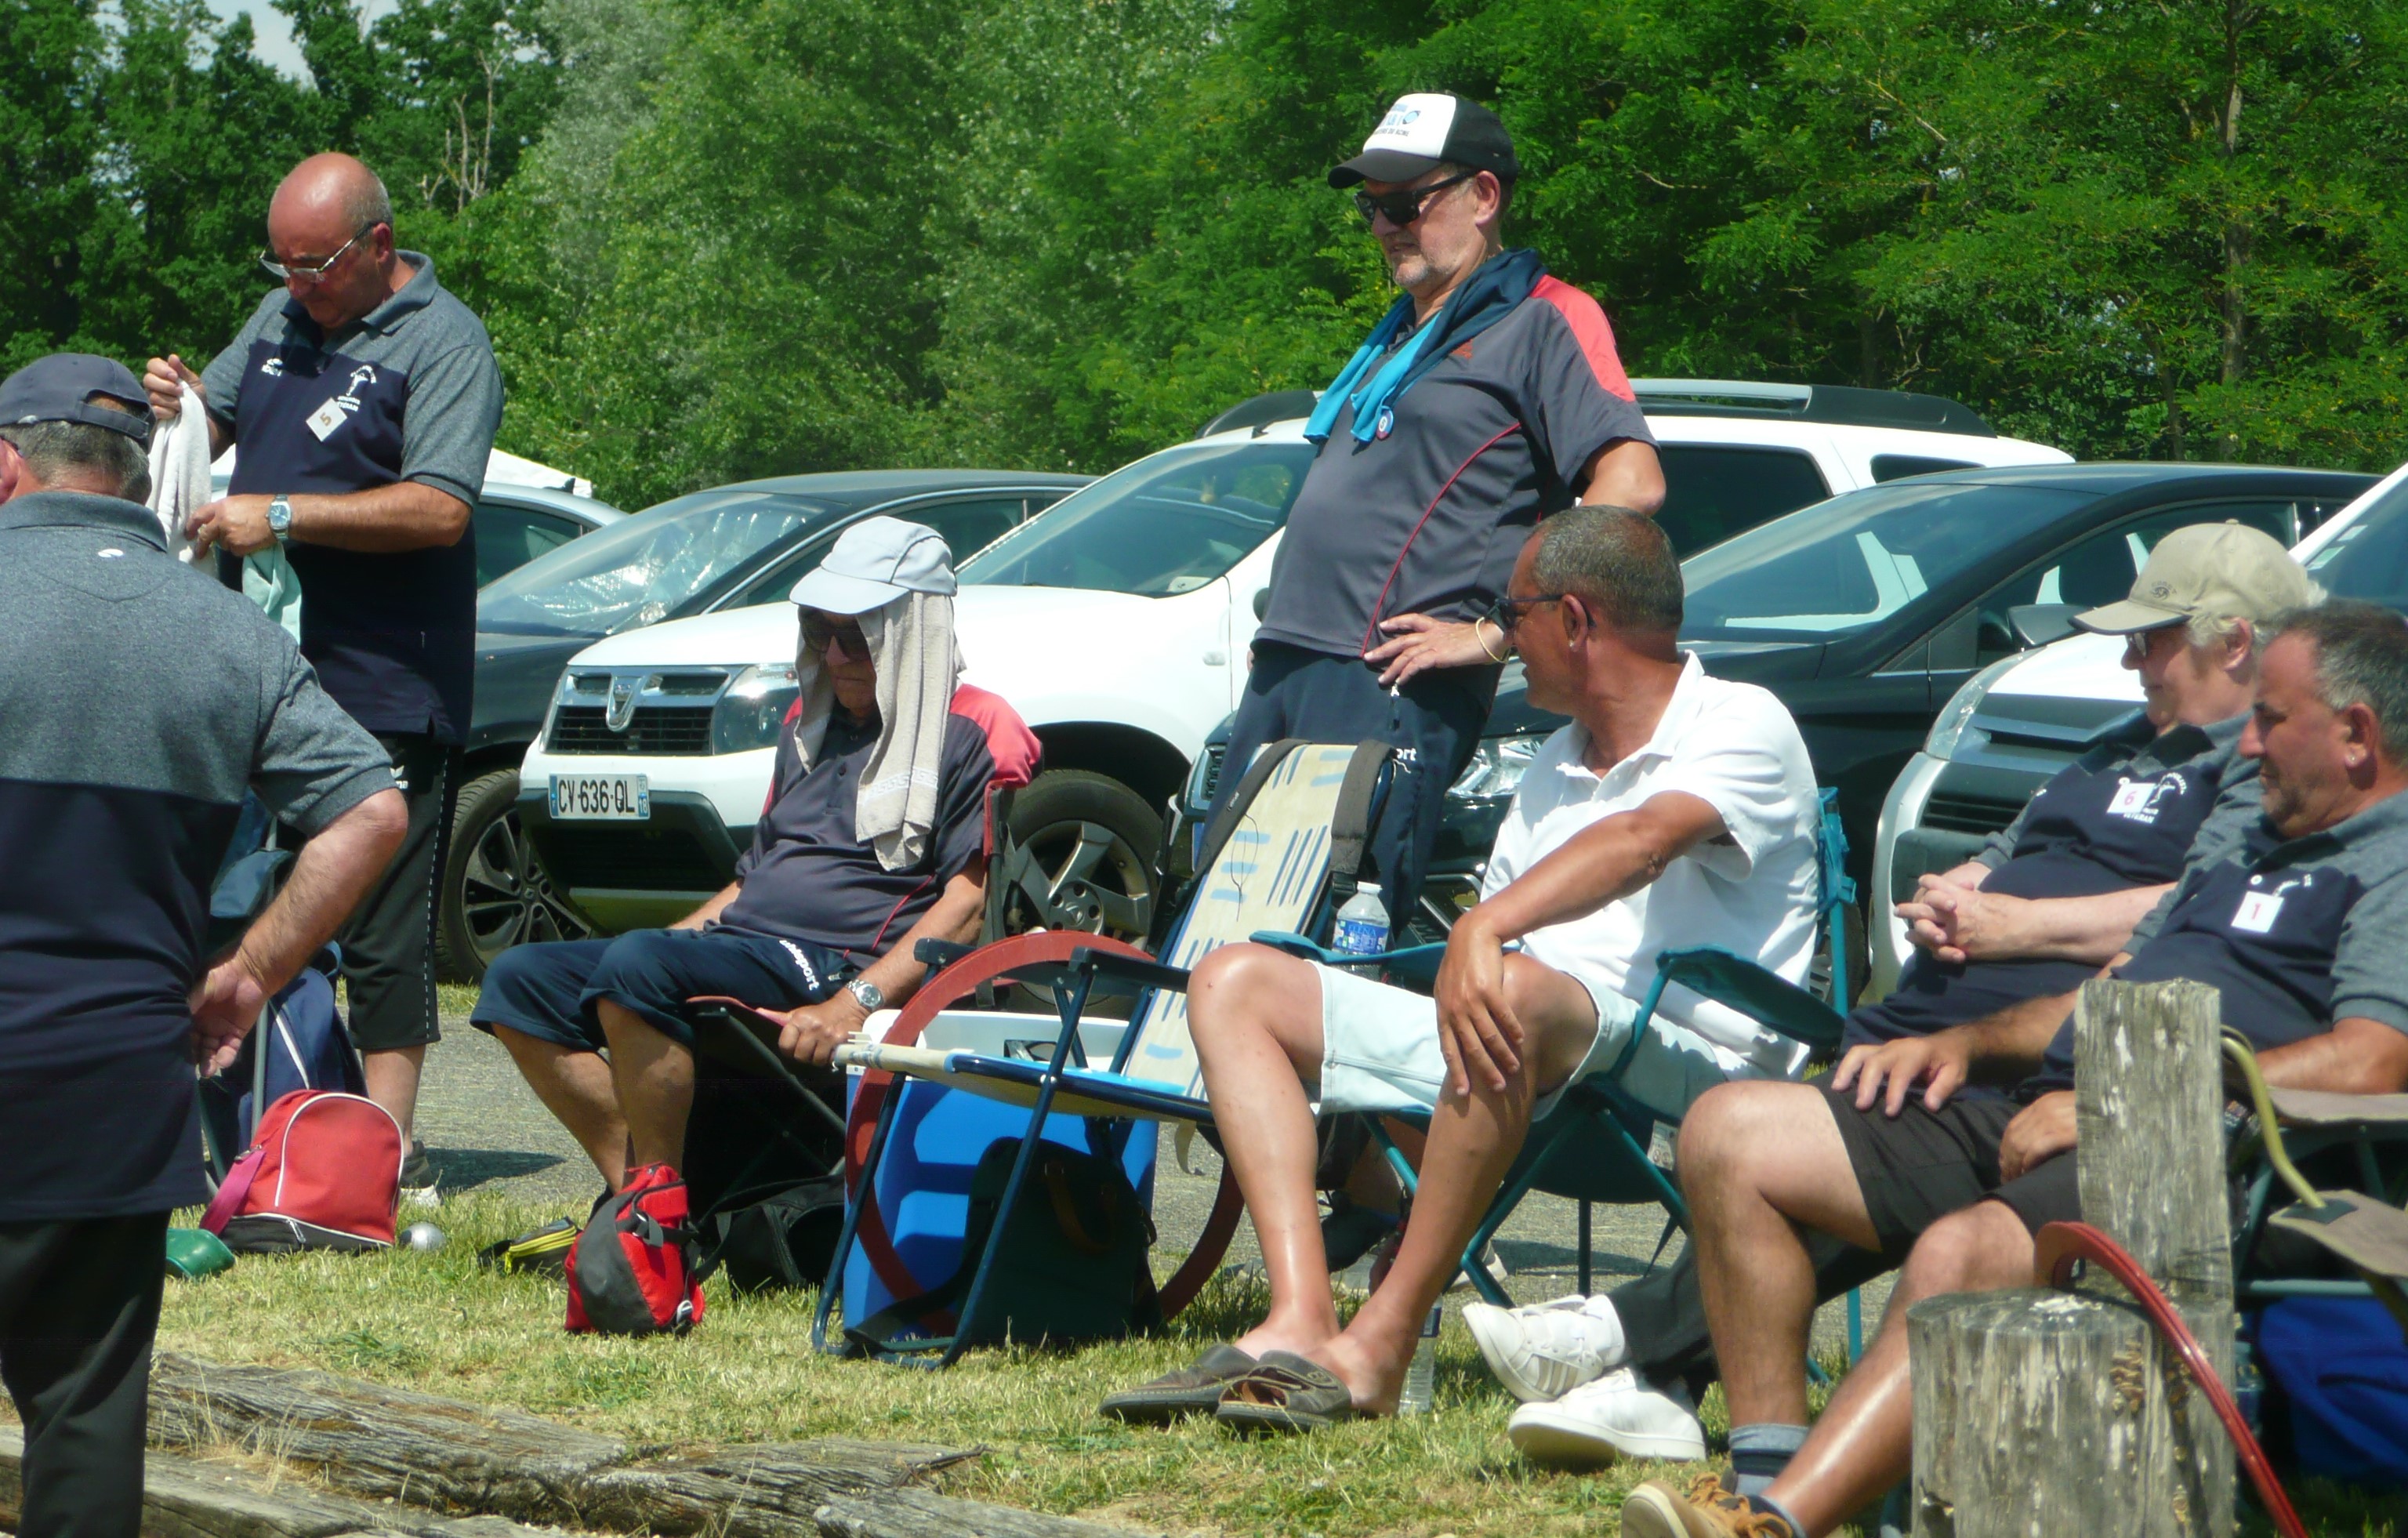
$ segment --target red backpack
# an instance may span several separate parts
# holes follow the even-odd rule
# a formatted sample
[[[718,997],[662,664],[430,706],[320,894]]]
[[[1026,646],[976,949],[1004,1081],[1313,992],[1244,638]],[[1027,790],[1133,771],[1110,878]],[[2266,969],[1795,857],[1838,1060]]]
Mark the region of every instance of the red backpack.
[[[597,1204],[583,1231],[570,1249],[566,1267],[568,1285],[566,1329],[613,1334],[683,1333],[701,1318],[704,1305],[702,1287],[695,1274],[688,1188],[674,1168],[655,1163],[633,1171],[624,1189]]]
[[[251,1148],[233,1165],[200,1224],[236,1252],[277,1253],[321,1249],[355,1251],[389,1248],[395,1241],[395,1214],[405,1146],[398,1124],[390,1113],[365,1097],[331,1091],[294,1090],[273,1101],[261,1120]]]

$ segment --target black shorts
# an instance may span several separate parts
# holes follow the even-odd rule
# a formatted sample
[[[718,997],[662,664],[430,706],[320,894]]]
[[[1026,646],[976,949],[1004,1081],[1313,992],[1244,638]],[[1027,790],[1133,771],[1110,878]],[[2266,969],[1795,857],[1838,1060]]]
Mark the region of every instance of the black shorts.
[[[722,930],[638,930],[613,939],[522,945],[504,952],[489,968],[470,1022],[489,1031],[497,1026],[574,1049],[599,1051],[608,1044],[595,1007],[603,999],[621,1005],[674,1041],[691,1046],[693,1031],[681,1008],[690,998],[719,995],[779,1010],[822,1001],[858,971],[839,954],[824,947]]]
[[[2047,1159],[2010,1183],[2000,1179],[1999,1150],[2004,1128],[2023,1108],[2014,1100],[1994,1095],[1955,1096],[1935,1114],[1911,1099],[1894,1118],[1879,1108],[1858,1111],[1851,1094],[1824,1090],[1884,1256],[1900,1262],[1918,1237],[1942,1218],[1988,1199],[2008,1205],[2034,1234],[2047,1222],[2078,1220],[2080,1214],[2075,1158],[2071,1152]]]

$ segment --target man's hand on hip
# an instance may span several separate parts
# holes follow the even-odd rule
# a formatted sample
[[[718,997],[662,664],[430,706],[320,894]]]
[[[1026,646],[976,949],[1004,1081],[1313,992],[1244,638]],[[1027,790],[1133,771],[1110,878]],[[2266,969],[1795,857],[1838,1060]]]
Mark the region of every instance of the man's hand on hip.
[[[237,955],[215,966],[194,988],[189,998],[194,1022],[191,1039],[191,1057],[204,1075],[217,1072],[234,1062],[243,1039],[254,1026],[268,996],[267,991]]]
[[[1469,1098],[1474,1076],[1489,1090],[1500,1093],[1521,1068],[1520,1051],[1526,1035],[1506,997],[1502,946],[1493,932],[1476,919],[1477,910],[1458,920],[1448,942],[1435,985],[1440,1051],[1449,1067],[1449,1088]]]
[[[1957,1031],[1950,1030],[1875,1044],[1862,1044],[1849,1050],[1830,1078],[1833,1092],[1844,1092],[1854,1084],[1856,1087],[1856,1105],[1859,1111],[1870,1110],[1877,1100],[1885,1100],[1885,1114],[1899,1115],[1912,1088],[1920,1081],[1925,1086],[1922,1100],[1928,1110],[1937,1112],[1967,1079],[1971,1060],[1971,1042]]]
[[[2004,1128],[2000,1150],[2000,1171],[2002,1181],[2014,1181],[2045,1160],[2073,1148],[2077,1143],[2075,1092],[2068,1090],[2042,1095],[2017,1114]]]
[[[247,556],[276,544],[276,539],[265,519],[271,496],[255,494],[229,496],[206,505],[194,514],[187,533],[197,550],[216,546],[238,556]]]
[[[1503,649],[1502,638],[1493,635],[1494,627],[1475,622],[1469,624],[1442,622],[1422,614],[1407,614],[1382,621],[1379,628],[1387,639],[1365,654],[1365,660],[1383,667],[1378,683],[1391,688],[1430,668],[1498,664],[1500,659],[1488,649],[1489,644]],[[1488,635],[1488,645],[1484,645],[1483,635]]]
[[[181,409],[179,385],[188,386],[205,404],[207,395],[200,377],[188,367],[178,355],[170,354],[164,358],[154,357],[148,360],[142,381],[155,416],[163,423],[179,415]]]
[[[800,1007],[785,1013],[778,1045],[781,1053],[801,1063],[823,1068],[832,1062],[834,1052],[856,1031],[868,1014],[850,991],[842,988],[818,1004]]]

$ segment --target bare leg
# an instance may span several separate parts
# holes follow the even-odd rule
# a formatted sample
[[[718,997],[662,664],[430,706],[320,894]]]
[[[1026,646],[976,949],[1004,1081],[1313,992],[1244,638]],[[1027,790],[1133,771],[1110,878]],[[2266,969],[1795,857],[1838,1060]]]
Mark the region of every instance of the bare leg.
[[[611,1064],[598,1053],[570,1048],[495,1024],[493,1034],[508,1049],[523,1078],[548,1110],[567,1128],[590,1156],[611,1192],[622,1188],[630,1160],[626,1127],[619,1108]]]
[[[1683,1123],[1677,1154],[1698,1258],[1701,1294],[1734,1424],[1806,1424],[1808,1406],[1804,1364],[1816,1297],[1813,1266],[1798,1224],[1869,1249],[1879,1246],[1840,1134],[1820,1089],[1793,1084],[1742,1081],[1714,1087],[1699,1098]]]
[[[1267,947],[1240,943],[1217,949],[1194,970],[1189,988],[1189,1024],[1227,1161],[1243,1195],[1262,1250],[1272,1293],[1271,1308],[1261,1325],[1233,1344],[1254,1356],[1275,1349],[1307,1354],[1335,1335],[1338,1328],[1314,1190],[1318,1148],[1307,1084],[1316,1084],[1323,1053],[1321,988],[1312,965]]]
[[[1312,1355],[1347,1384],[1357,1409],[1393,1414],[1421,1325],[1456,1270],[1460,1257],[1527,1135],[1531,1106],[1538,1085],[1559,1085],[1577,1069],[1597,1031],[1596,1007],[1586,990],[1572,978],[1516,955],[1506,959],[1505,983],[1512,1008],[1526,1029],[1521,1071],[1501,1093],[1476,1084],[1469,1098],[1447,1095],[1435,1109],[1421,1159],[1418,1193],[1394,1266],[1345,1330]]]
[[[609,1042],[617,1101],[626,1125],[632,1164],[638,1167],[659,1163],[676,1164],[681,1161],[686,1125],[694,1096],[694,1067],[691,1052],[614,1001],[603,999],[596,1002],[596,1012]]]
[[[363,1053],[362,1060],[367,1098],[390,1113],[399,1125],[405,1146],[412,1138],[415,1105],[427,1047],[425,1043],[403,1048],[373,1050]]]
[[[1815,1533],[1828,1532],[1906,1476],[1912,1461],[1912,1407],[1906,1318],[1909,1306],[1924,1298],[1953,1292],[1993,1290],[2030,1284],[2035,1243],[2021,1219],[2001,1203],[1985,1200],[1934,1224],[1916,1243],[1890,1297],[1876,1341],[1842,1382],[1804,1445],[1767,1492]]]

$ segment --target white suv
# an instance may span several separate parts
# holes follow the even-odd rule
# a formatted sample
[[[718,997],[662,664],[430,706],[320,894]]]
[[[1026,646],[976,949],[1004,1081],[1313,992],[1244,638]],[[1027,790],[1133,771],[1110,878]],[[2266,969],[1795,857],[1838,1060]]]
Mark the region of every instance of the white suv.
[[[1163,816],[1211,732],[1236,705],[1246,678],[1246,654],[1285,515],[1314,455],[1290,395],[1265,405],[1282,419],[1238,424],[1143,458],[1074,494],[981,552],[961,553],[957,621],[969,681],[1008,698],[1045,743],[1047,772],[1016,798],[1011,831],[1035,858],[1014,883],[1021,921],[1143,937],[1150,914]],[[614,635],[576,655],[564,673],[543,734],[523,763],[522,820],[569,897],[605,929],[666,922],[724,884],[767,796],[778,725],[794,694],[795,616],[782,601]],[[1669,490],[1662,519],[1684,553],[1826,496],[1906,475],[1967,467],[2068,462],[2058,450],[1998,436],[1963,406],[1924,395],[1731,381],[1640,381],[1635,387],[1659,442]]]

